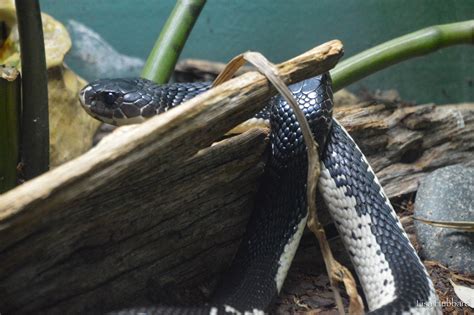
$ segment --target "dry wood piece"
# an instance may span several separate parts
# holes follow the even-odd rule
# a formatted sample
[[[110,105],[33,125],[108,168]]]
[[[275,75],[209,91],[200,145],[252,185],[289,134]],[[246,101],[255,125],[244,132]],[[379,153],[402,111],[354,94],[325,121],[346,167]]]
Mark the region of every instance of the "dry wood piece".
[[[178,107],[125,132],[119,137],[113,136],[84,155],[16,188],[0,197],[0,313],[99,313],[127,306],[190,301],[183,287],[192,287],[212,278],[230,262],[245,225],[262,168],[262,158],[267,130],[255,130],[211,147],[224,133],[258,112],[275,92],[262,75],[251,71],[197,97]],[[278,66],[279,74],[286,83],[295,82],[327,71],[334,66],[342,54],[342,44],[338,41],[331,41]]]
[[[24,213],[22,222],[11,226],[8,221],[1,228],[7,227],[11,234],[2,233],[0,288],[0,308],[8,313],[40,312],[57,313],[78,313],[104,311],[112,307],[124,307],[152,301],[179,299],[179,294],[185,294],[181,286],[192,287],[216,275],[231,259],[240,238],[253,205],[253,199],[264,164],[261,157],[266,145],[266,130],[254,129],[248,133],[226,140],[202,151],[191,158],[164,166],[152,158],[142,166],[135,168],[136,174],[116,177],[104,187],[96,188],[87,180],[79,187],[46,197],[30,207],[31,217]],[[97,181],[90,173],[90,181]],[[4,248],[13,239],[14,243]]]
[[[195,59],[186,59],[177,63],[175,68],[174,75],[175,79],[179,82],[209,81],[213,81],[217,76],[224,69],[226,65],[225,63],[211,62],[203,60]],[[234,75],[240,75],[247,72],[251,71],[255,71],[255,68],[251,66],[244,66],[238,70]]]

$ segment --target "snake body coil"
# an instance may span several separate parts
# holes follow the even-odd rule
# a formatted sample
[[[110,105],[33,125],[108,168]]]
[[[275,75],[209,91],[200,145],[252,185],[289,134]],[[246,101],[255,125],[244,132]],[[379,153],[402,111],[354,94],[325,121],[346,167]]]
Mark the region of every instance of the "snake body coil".
[[[354,265],[364,291],[369,310],[374,314],[436,314],[441,313],[433,286],[425,269],[408,239],[396,215],[375,175],[357,146],[341,125],[332,118],[332,93],[329,75],[326,74],[289,86],[308,120],[313,135],[321,150],[321,175],[318,185]],[[256,200],[255,208],[237,254],[209,306],[194,308],[169,307],[161,306],[151,308],[123,310],[121,314],[135,314],[143,311],[149,314],[262,314],[281,289],[306,223],[306,176],[307,170],[306,149],[298,123],[289,105],[280,96],[273,97],[267,107],[255,117],[258,121],[271,120],[271,152]],[[210,83],[180,83],[160,86],[143,79],[115,79],[95,81],[81,90],[80,99],[86,111],[102,121],[114,124],[135,123],[170,109],[210,88]]]

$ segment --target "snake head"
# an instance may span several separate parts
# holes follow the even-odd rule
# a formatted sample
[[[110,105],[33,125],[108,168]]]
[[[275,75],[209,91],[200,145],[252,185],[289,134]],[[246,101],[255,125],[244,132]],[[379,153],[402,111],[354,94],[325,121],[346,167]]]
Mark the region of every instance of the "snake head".
[[[103,122],[115,125],[122,125],[139,123],[156,114],[155,107],[152,103],[153,98],[151,90],[146,88],[153,86],[154,83],[145,79],[136,78],[130,79],[103,79],[92,82],[83,88],[79,93],[79,97],[81,104],[88,114]]]

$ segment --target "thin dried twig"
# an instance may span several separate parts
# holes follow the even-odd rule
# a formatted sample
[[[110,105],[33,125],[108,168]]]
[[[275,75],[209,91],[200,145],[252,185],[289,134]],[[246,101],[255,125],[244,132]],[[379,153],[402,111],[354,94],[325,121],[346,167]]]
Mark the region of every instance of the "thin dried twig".
[[[415,217],[412,218],[415,220],[417,220],[426,224],[431,225],[436,227],[447,228],[456,229],[461,230],[467,232],[474,232],[474,222],[470,221],[444,221],[432,220]]]
[[[452,272],[451,271],[450,275],[452,279],[457,280],[464,281],[470,283],[470,284],[474,284],[474,279],[466,277],[467,276],[457,274]]]
[[[292,108],[299,124],[301,128],[304,140],[307,147],[308,166],[307,187],[308,221],[307,225],[317,238],[323,255],[327,271],[328,271],[331,287],[334,293],[336,304],[340,314],[344,314],[344,308],[340,294],[336,283],[343,282],[350,299],[349,314],[362,314],[364,311],[362,300],[358,294],[354,278],[348,269],[336,261],[331,251],[323,228],[317,217],[316,202],[316,192],[317,184],[320,174],[320,163],[317,144],[314,140],[308,122],[289,89],[279,77],[277,68],[271,63],[261,54],[257,52],[247,52],[232,59],[227,66],[216,79],[212,85],[216,86],[231,78],[235,71],[243,65],[246,60],[254,66],[271,82]]]
[[[474,278],[470,275],[468,276],[460,274],[457,273],[457,272],[450,269],[439,262],[437,261],[429,260],[425,260],[424,263],[426,267],[431,268],[437,267],[444,270],[444,271],[449,272],[450,276],[452,279],[464,281],[469,283],[474,284]]]
[[[224,68],[219,74],[213,82],[213,86],[217,86],[232,78],[233,75],[244,65],[246,61],[243,54],[239,54],[230,61],[227,64]]]

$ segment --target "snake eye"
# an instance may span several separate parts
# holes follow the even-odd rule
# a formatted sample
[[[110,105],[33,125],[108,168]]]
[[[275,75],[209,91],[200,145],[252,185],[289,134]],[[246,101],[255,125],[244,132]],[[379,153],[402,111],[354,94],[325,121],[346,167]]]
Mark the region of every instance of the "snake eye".
[[[114,105],[115,102],[118,97],[119,96],[115,93],[111,92],[104,92],[102,95],[102,99],[105,104],[110,106]]]

